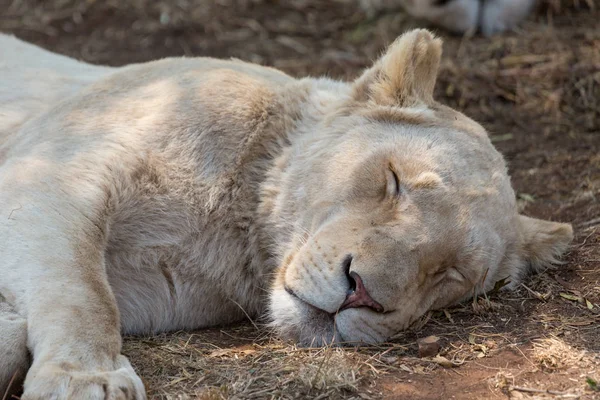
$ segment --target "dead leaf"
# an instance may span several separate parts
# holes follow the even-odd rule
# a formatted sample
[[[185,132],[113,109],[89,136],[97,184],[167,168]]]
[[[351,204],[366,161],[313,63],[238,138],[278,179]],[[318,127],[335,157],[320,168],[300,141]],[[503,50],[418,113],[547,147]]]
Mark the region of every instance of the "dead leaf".
[[[452,361],[443,356],[438,355],[434,357],[433,357],[431,361],[445,368],[450,368],[459,366],[463,363],[462,362],[458,362]]]
[[[381,361],[387,364],[394,364],[398,361],[398,357],[396,356],[383,356],[385,357],[381,357]]]
[[[580,302],[583,302],[583,299],[580,297],[575,295],[567,294],[569,293],[560,292],[559,295],[564,298],[568,300]]]
[[[468,340],[469,343],[475,345],[476,343],[476,337],[472,334],[470,334]]]
[[[586,305],[589,310],[593,310],[594,308],[594,306],[589,300],[585,299]]]
[[[444,314],[450,323],[453,324],[455,323],[452,317],[451,316],[450,312],[447,310],[445,309],[443,310]]]
[[[415,372],[409,367],[405,364],[401,364],[400,366],[399,364],[399,368],[406,372],[411,373],[411,374]]]

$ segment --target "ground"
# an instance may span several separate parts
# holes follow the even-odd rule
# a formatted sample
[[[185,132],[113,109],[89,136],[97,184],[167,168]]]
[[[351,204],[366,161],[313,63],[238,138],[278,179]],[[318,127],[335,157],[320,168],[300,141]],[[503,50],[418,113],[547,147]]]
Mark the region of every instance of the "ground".
[[[386,344],[369,348],[299,349],[274,337],[257,321],[237,326],[143,338],[125,338],[124,350],[146,383],[150,398],[162,399],[191,398],[269,398],[442,399],[563,398],[600,399],[600,25],[600,2],[596,0],[546,0],[540,9],[517,31],[490,38],[440,35],[445,38],[445,54],[437,89],[438,98],[483,123],[500,151],[506,156],[524,214],[573,224],[576,235],[572,248],[560,266],[532,277],[515,292],[498,292],[449,309],[433,312]],[[156,0],[0,0],[0,31],[9,32],[51,50],[94,63],[118,65],[170,56],[198,56],[235,57],[279,68],[295,76],[324,74],[342,79],[355,77],[400,33],[419,24],[395,9],[366,14],[350,0],[181,0],[169,2]],[[437,334],[443,346],[436,357],[418,358],[417,339]]]

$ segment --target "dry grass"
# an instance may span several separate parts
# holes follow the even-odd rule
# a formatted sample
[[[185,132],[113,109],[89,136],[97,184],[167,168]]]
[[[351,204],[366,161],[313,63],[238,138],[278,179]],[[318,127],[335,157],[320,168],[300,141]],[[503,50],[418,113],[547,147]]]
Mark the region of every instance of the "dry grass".
[[[445,91],[462,109],[475,104],[480,110],[492,117],[495,111],[492,104],[481,103],[479,91],[485,88],[506,102],[526,112],[533,118],[537,118],[554,123],[557,129],[568,129],[564,124],[577,124],[578,129],[598,131],[600,122],[600,31],[593,33],[582,33],[582,38],[577,40],[578,45],[565,47],[562,42],[548,43],[548,32],[532,32],[528,41],[516,42],[508,41],[504,38],[493,39],[483,47],[480,40],[466,40],[455,50],[470,56],[447,59],[442,65],[442,83],[445,87]],[[496,136],[496,141],[507,140],[511,137]]]
[[[368,387],[378,375],[394,368],[389,363],[390,357],[398,358],[404,351],[404,346],[388,347],[383,350],[375,348],[358,352],[340,348],[303,349],[280,341],[248,325],[222,331],[210,330],[193,334],[183,332],[144,339],[130,339],[125,342],[125,353],[144,362],[135,366],[146,379],[147,386],[151,388],[150,396],[154,398],[171,398],[175,396],[199,396],[205,398],[230,398],[234,399],[265,398],[295,399],[300,398],[351,398],[359,394],[364,398],[370,397]]]
[[[556,337],[549,337],[535,340],[533,345],[532,354],[533,359],[541,366],[544,371],[553,372],[567,369],[574,366],[577,366],[584,357],[586,352],[581,350],[577,350],[560,339]]]

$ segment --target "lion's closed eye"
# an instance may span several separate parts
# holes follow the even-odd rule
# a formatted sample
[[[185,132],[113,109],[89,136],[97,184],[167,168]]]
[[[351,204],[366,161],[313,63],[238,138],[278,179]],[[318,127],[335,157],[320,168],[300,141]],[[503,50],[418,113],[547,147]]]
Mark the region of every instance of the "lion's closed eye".
[[[431,282],[432,285],[437,285],[444,280],[444,279],[448,274],[450,268],[445,267],[441,267],[430,275],[429,278]]]
[[[448,279],[455,280],[453,281],[463,282],[468,281],[468,280],[458,267],[454,266],[452,266],[446,270],[444,276]]]
[[[428,274],[428,278],[431,284],[435,286],[439,284],[444,281],[450,280],[462,282],[466,279],[463,274],[458,267],[454,264],[450,264],[448,265],[442,265],[436,270]]]
[[[386,172],[386,193],[387,197],[393,198],[397,198],[401,196],[401,187],[399,178],[397,173],[390,164]]]

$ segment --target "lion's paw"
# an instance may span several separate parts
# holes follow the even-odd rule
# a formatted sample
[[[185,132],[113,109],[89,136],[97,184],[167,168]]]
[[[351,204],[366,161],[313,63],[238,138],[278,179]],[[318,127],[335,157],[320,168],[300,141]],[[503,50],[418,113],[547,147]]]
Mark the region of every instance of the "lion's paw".
[[[77,399],[102,400],[146,400],[144,385],[141,380],[133,370],[126,359],[120,363],[121,367],[112,371],[88,371],[70,370],[54,364],[45,364],[35,371],[30,371],[25,382],[22,400],[73,400]]]
[[[483,7],[481,15],[480,28],[483,34],[487,36],[513,28],[529,15],[535,4],[535,0],[497,0],[483,3]]]

